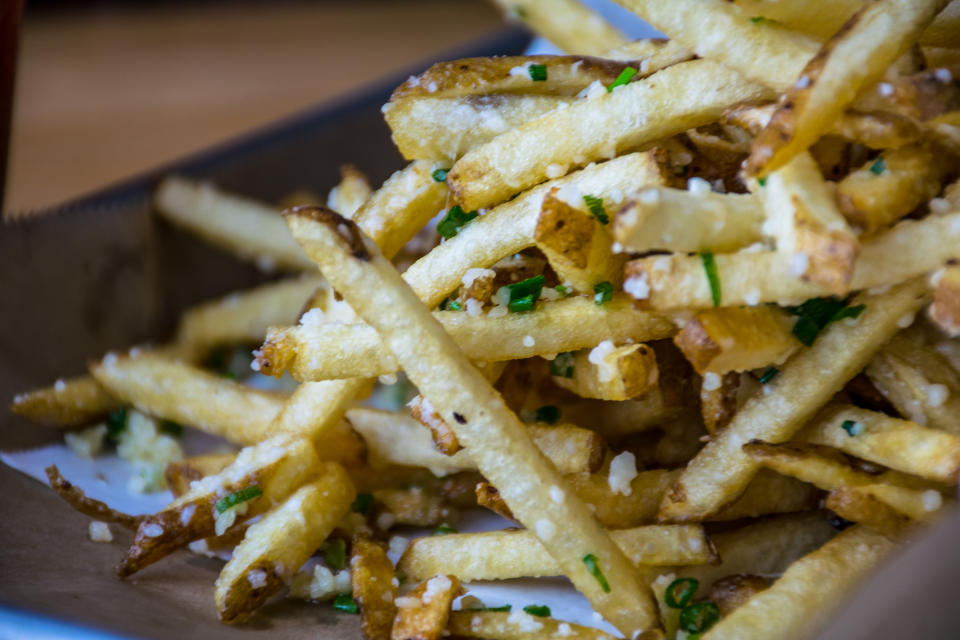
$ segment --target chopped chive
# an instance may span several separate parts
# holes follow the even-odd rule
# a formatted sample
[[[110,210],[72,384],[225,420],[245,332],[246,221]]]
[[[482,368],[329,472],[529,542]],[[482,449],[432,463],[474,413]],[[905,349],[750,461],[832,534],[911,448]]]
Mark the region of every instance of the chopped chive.
[[[609,224],[609,218],[605,210],[603,203],[603,199],[601,198],[590,195],[583,195],[583,199],[592,215],[602,224]]]
[[[120,435],[127,429],[128,411],[126,407],[121,407],[111,412],[106,419],[107,432],[106,437],[107,441],[113,444],[119,443]]]
[[[760,384],[766,384],[772,380],[779,372],[778,368],[772,367],[768,367],[763,373],[759,379]]]
[[[882,174],[886,169],[886,163],[882,157],[878,157],[871,165],[869,169],[870,172],[876,175]]]
[[[719,611],[717,605],[712,602],[702,602],[686,606],[681,612],[679,619],[679,628],[690,633],[703,633],[712,627],[719,619]]]
[[[767,21],[766,17],[760,16],[753,16],[755,17],[750,17],[749,19],[752,23],[757,24],[763,23]]]
[[[698,579],[690,578],[680,578],[672,582],[667,588],[665,592],[665,601],[668,606],[675,609],[682,609],[687,606],[697,592],[699,585]]]
[[[231,371],[224,371],[221,375],[222,377],[227,379],[236,380],[237,377],[235,372]]]
[[[326,562],[330,567],[336,570],[340,570],[346,568],[346,545],[344,540],[340,538],[336,538],[328,541],[323,548],[323,555]]]
[[[334,600],[333,607],[337,610],[349,613],[356,614],[359,612],[357,603],[354,600],[351,594],[338,594]]]
[[[486,611],[493,612],[510,612],[513,606],[508,604],[496,607],[487,607],[487,606],[464,609],[464,611],[477,612],[482,612]]]
[[[860,434],[863,429],[863,424],[856,421],[850,420],[844,420],[841,425],[841,428],[847,432],[849,436],[853,437]]]
[[[767,177],[759,177],[757,180],[758,185],[761,187],[765,187],[767,183]]]
[[[561,414],[559,407],[552,405],[544,405],[535,410],[534,417],[535,421],[549,424],[553,424],[557,422]]]
[[[541,64],[532,64],[528,67],[528,71],[530,78],[534,81],[547,81],[547,69],[545,65]]]
[[[459,533],[457,529],[445,523],[436,527],[436,529],[430,534],[434,536]]]
[[[508,309],[512,312],[524,312],[534,309],[536,302],[540,297],[545,279],[544,275],[538,275],[513,284],[507,285],[509,296]]]
[[[583,561],[589,571],[598,582],[602,590],[606,593],[610,593],[611,589],[610,586],[600,568],[598,563],[598,559],[594,554],[590,553],[583,557]]]
[[[607,87],[607,91],[611,92],[618,87],[627,84],[639,70],[631,67],[625,67],[614,81]]]
[[[535,309],[536,299],[532,294],[515,300],[511,300],[508,304],[508,310],[512,312],[525,312]]]
[[[358,493],[355,499],[351,506],[351,511],[365,515],[368,514],[373,501],[373,496],[369,493]]]
[[[570,295],[571,292],[570,288],[562,284],[554,286],[555,291],[559,293],[564,296]]]
[[[813,298],[797,306],[786,308],[788,312],[799,317],[793,328],[793,334],[802,343],[807,346],[811,346],[821,331],[829,324],[846,318],[857,318],[865,309],[865,305],[847,306],[847,301],[832,297]]]
[[[445,182],[449,169],[436,169],[431,174],[433,179],[437,182]]]
[[[221,499],[216,503],[215,508],[218,514],[222,514],[226,510],[253,499],[262,495],[262,491],[258,485],[252,485],[230,494]]]
[[[564,352],[557,355],[550,363],[549,367],[551,375],[566,378],[572,378],[574,371],[574,363],[575,357],[573,352]]]
[[[183,433],[183,427],[178,422],[166,419],[160,422],[160,431],[174,437],[180,437]]]
[[[708,252],[700,254],[702,262],[710,288],[711,296],[714,307],[718,307],[721,302],[721,287],[714,255]]]
[[[451,300],[447,305],[448,310],[458,311],[462,309],[462,306],[460,302],[456,300]]]
[[[614,290],[612,284],[607,281],[603,281],[594,285],[593,289],[594,293],[594,301],[596,305],[600,306],[612,300]]]
[[[456,236],[461,229],[478,215],[476,211],[468,212],[464,212],[459,205],[453,205],[448,211],[442,220],[438,223],[436,228],[439,235],[446,239]]]
[[[523,607],[523,611],[531,615],[539,617],[548,617],[551,615],[551,611],[549,607],[545,605],[528,605]]]

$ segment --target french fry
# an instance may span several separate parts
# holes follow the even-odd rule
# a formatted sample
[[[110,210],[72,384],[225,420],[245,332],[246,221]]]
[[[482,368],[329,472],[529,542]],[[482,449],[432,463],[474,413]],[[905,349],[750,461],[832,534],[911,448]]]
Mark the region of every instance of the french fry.
[[[702,57],[712,59],[778,91],[785,91],[817,51],[816,41],[799,33],[795,33],[772,21],[750,19],[755,15],[746,13],[733,4],[719,0],[700,1],[696,0],[617,0],[619,4],[633,11],[675,40],[694,51]]]
[[[396,524],[423,526],[434,526],[450,520],[452,512],[441,496],[425,491],[419,487],[408,489],[380,489],[373,492],[374,499],[383,506],[391,515]]]
[[[755,595],[769,588],[772,582],[769,578],[754,575],[736,574],[715,582],[710,592],[710,601],[716,603],[722,617],[727,616],[735,610],[746,603]]]
[[[917,491],[904,487],[883,483],[875,483],[853,487],[853,491],[872,497],[886,504],[915,521],[922,522],[930,522],[938,516],[943,503],[943,499],[941,493],[933,489],[925,491],[918,498]]]
[[[851,527],[820,548],[797,561],[768,589],[754,596],[749,606],[741,607],[722,620],[710,630],[710,637],[719,640],[727,638],[762,638],[775,637],[787,639],[813,637],[848,595],[895,546],[883,536],[860,527]]]
[[[933,301],[928,308],[928,314],[931,321],[946,334],[951,337],[960,336],[960,266],[951,265],[934,274],[934,290]]]
[[[12,412],[25,417],[33,422],[52,427],[65,428],[74,427],[90,423],[122,405],[121,401],[110,394],[96,380],[89,376],[80,376],[75,378],[60,380],[54,385],[15,395],[10,406]]]
[[[341,180],[329,193],[326,205],[346,216],[352,216],[370,196],[372,192],[367,176],[352,165],[347,164],[340,167]],[[312,203],[296,203],[300,204],[314,204]]]
[[[589,351],[581,350],[573,354],[571,375],[567,377],[553,375],[554,383],[582,397],[606,400],[625,400],[643,395],[657,388],[659,375],[655,353],[649,346],[642,344],[630,344],[614,347],[612,341],[607,341]]]
[[[56,465],[47,466],[45,470],[51,488],[72,507],[79,512],[98,521],[116,523],[128,529],[136,531],[143,516],[132,516],[113,509],[104,503],[86,496],[85,492],[68,481],[63,477]]]
[[[180,461],[168,463],[164,473],[165,481],[176,499],[189,491],[191,483],[220,472],[236,459],[236,455],[232,453],[214,453],[197,456],[193,456]]]
[[[443,454],[434,448],[430,435],[416,420],[405,414],[359,408],[347,411],[347,417],[366,442],[373,460],[386,463],[425,467],[446,473],[477,468],[470,451],[462,450],[453,455]],[[595,470],[602,462],[605,451],[603,440],[595,432],[568,424],[553,425],[529,425],[527,430],[536,445],[561,473],[574,473]]]
[[[940,146],[950,151],[956,156],[960,151],[960,110],[954,110],[938,116],[934,118],[927,123],[927,129],[930,135],[930,138]],[[954,50],[954,55],[958,55],[956,50]],[[955,67],[960,67],[960,64],[956,64]]]
[[[684,325],[674,338],[674,342],[697,372],[703,375],[708,373],[723,374],[732,371],[743,371],[782,363],[800,347],[800,343],[792,334],[793,319],[780,309],[765,306],[740,308],[730,307],[700,311]]]
[[[439,163],[451,163],[472,149],[488,142],[498,135],[535,119],[561,106],[573,103],[578,98],[549,95],[493,94],[489,95],[468,95],[460,97],[417,97],[393,100],[384,105],[384,116],[391,131],[393,141],[404,158],[434,160]]]
[[[621,153],[717,119],[725,109],[736,103],[766,97],[767,91],[719,65],[705,60],[697,60],[668,67],[647,78],[627,84],[610,93],[604,92],[595,97],[549,113],[516,129],[504,133],[487,143],[470,151],[455,163],[447,177],[447,183],[455,200],[467,210],[490,206],[506,200],[516,193],[553,177],[564,175],[571,169]],[[555,131],[565,131],[565,136],[556,136]]]
[[[809,153],[801,152],[770,175],[762,191],[767,217],[766,228],[772,228],[778,251],[790,254],[796,268],[792,270],[798,277],[821,285],[835,295],[844,295],[848,290],[860,244],[838,209],[833,193],[829,190],[814,159]]]
[[[837,450],[827,446],[820,446],[803,443],[792,443],[772,444],[755,440],[743,445],[743,450],[760,465],[783,475],[793,477],[812,484],[825,491],[829,491],[845,486],[863,486],[898,478],[889,474],[873,475],[857,467],[854,462]]]
[[[393,566],[380,544],[366,537],[353,537],[351,548],[350,566],[353,597],[359,606],[361,617],[361,626],[364,637],[370,640],[389,640],[394,618],[398,610],[394,602],[397,596],[398,586]]]
[[[638,74],[649,75],[661,69],[675,64],[693,59],[696,55],[692,50],[684,46],[675,40],[662,38],[641,38],[610,50],[604,53],[603,57],[615,60],[623,60],[637,63]]]
[[[727,426],[738,408],[737,399],[741,385],[741,375],[736,372],[728,372],[717,378],[711,378],[710,383],[705,377],[702,384],[700,395],[701,413],[704,425],[708,433],[712,435]]]
[[[506,530],[481,533],[441,535],[414,539],[397,565],[410,579],[419,580],[441,573],[455,575],[462,581],[489,580],[562,575],[560,569],[532,533],[521,530]],[[631,562],[637,565],[659,566],[680,565],[693,565],[713,562],[716,558],[701,525],[653,525],[643,527],[610,531],[610,535]]]
[[[824,46],[801,72],[784,77],[796,83],[789,89],[767,127],[756,138],[745,170],[751,175],[766,175],[785,165],[792,158],[815,142],[826,130],[826,124],[836,119],[855,98],[860,89],[881,79],[885,70],[914,43],[920,34],[946,4],[948,0],[882,0],[862,7]]]
[[[960,212],[953,211],[941,217],[928,217],[919,221],[907,220],[863,245],[855,268],[850,290],[868,289],[902,283],[912,278],[934,271],[948,261],[960,257]],[[776,252],[742,252],[714,256],[721,293],[720,305],[725,306],[771,302],[795,304],[807,299],[829,294],[823,287],[801,281],[791,274],[790,259]],[[625,268],[624,290],[647,307],[654,309],[701,309],[713,306],[713,298],[701,256],[684,256],[674,255],[644,258],[628,262]],[[761,280],[754,276],[759,273],[765,274]]]
[[[453,576],[437,575],[423,582],[407,595],[395,600],[397,610],[390,636],[392,640],[439,640],[445,632],[453,600],[462,592],[459,580]]]
[[[849,454],[887,467],[935,481],[954,484],[960,471],[960,436],[921,426],[911,421],[896,419],[881,413],[848,406],[840,406],[826,411],[815,421],[804,429],[800,436],[806,441],[835,447]]]
[[[901,539],[914,526],[914,522],[908,516],[873,496],[867,493],[860,491],[858,487],[852,487],[848,486],[835,489],[828,494],[825,500],[824,506],[846,520],[857,523],[867,528],[882,534],[891,539]]]
[[[215,585],[214,594],[220,620],[227,623],[241,623],[274,593],[290,582],[294,574],[318,548],[348,512],[356,493],[345,471],[336,463],[320,463],[316,470],[317,478],[301,487],[282,503],[265,514],[263,519],[249,527],[243,541],[234,549],[232,557],[220,573]]]
[[[740,249],[762,240],[761,228],[764,218],[763,205],[756,196],[747,194],[726,194],[711,192],[696,192],[664,187],[651,187],[636,194],[617,212],[613,227],[614,239],[625,248],[635,251],[666,250],[679,252],[698,251],[728,252]]]
[[[572,623],[559,621],[550,617],[535,617],[524,612],[507,613],[503,612],[461,610],[450,613],[448,631],[454,636],[486,638],[490,640],[536,640],[561,637],[571,640],[614,640],[614,636],[595,628],[587,627]],[[636,640],[646,640],[647,636],[641,633]]]
[[[263,439],[272,421],[282,409],[284,397],[276,393],[257,390],[237,382],[202,370],[191,365],[143,352],[136,356],[109,354],[100,362],[92,366],[91,373],[112,395],[135,406],[143,412],[192,426],[242,445],[253,444]]]
[[[470,268],[489,267],[501,259],[535,245],[534,232],[545,194],[555,186],[574,187],[582,193],[601,198],[611,210],[621,203],[617,196],[641,186],[663,184],[663,172],[654,153],[646,152],[622,156],[533,188],[514,199],[499,205],[461,229],[455,237],[441,244],[411,266],[404,275],[404,279],[411,285],[428,307],[436,306],[453,290],[462,284],[462,278]]]
[[[217,504],[223,497],[257,486],[261,494],[245,502],[248,506],[247,515],[251,517],[267,510],[275,503],[283,501],[309,477],[319,462],[313,446],[309,441],[280,436],[263,441],[257,445],[243,449],[232,464],[218,474],[204,479],[192,487],[188,493],[173,501],[162,511],[146,516],[141,520],[134,540],[117,569],[119,577],[127,577],[193,541],[213,536],[216,532]]]
[[[580,500],[569,498],[559,504],[549,499],[549,489],[563,482],[532,443],[516,416],[508,409],[487,381],[474,369],[425,306],[357,227],[331,211],[319,209],[294,209],[286,217],[292,232],[309,256],[317,261],[326,277],[361,317],[377,329],[412,381],[451,426],[485,477],[498,487],[518,520],[535,528],[543,544],[578,589],[587,596],[598,611],[627,634],[651,625],[656,618],[649,590],[642,588],[636,573]],[[599,581],[587,563],[603,573],[605,580]]]
[[[625,36],[595,13],[576,0],[525,0],[522,4],[511,0],[495,0],[507,19],[518,20],[566,52],[588,55],[601,55],[609,49],[623,45],[626,41]]]
[[[622,279],[622,268],[626,257],[612,253],[612,237],[605,226],[609,220],[602,201],[590,200],[596,213],[584,211],[584,199],[594,197],[589,194],[580,194],[573,186],[561,191],[560,187],[554,187],[545,195],[534,233],[538,248],[544,253],[561,282],[568,283],[576,291],[590,293],[595,284],[606,281],[617,287]]]
[[[905,314],[913,313],[927,300],[923,282],[913,281],[880,295],[858,297],[855,302],[865,304],[866,308],[856,320],[832,323],[822,332],[813,346],[793,357],[766,386],[770,392],[753,396],[725,429],[712,439],[690,463],[668,493],[661,506],[660,518],[673,521],[700,519],[714,513],[738,495],[752,478],[757,466],[740,447],[754,438],[776,443],[785,441],[801,428],[804,422],[866,364],[875,352],[896,332],[898,320]]]
[[[941,186],[941,173],[947,167],[942,159],[929,148],[922,146],[909,146],[885,151],[878,158],[853,171],[837,184],[836,198],[843,214],[852,225],[860,229],[866,234],[873,234],[896,222],[938,193]]]
[[[960,376],[943,354],[924,345],[921,333],[912,328],[895,336],[873,359],[867,367],[866,372],[871,381],[902,415],[917,423],[954,434],[960,433]]]
[[[314,267],[290,235],[277,211],[269,206],[235,195],[222,192],[208,184],[198,183],[176,177],[169,177],[159,185],[154,196],[154,203],[159,213],[171,222],[240,257],[254,261],[263,269],[269,271],[275,269],[313,271]]]
[[[418,394],[408,404],[411,410],[411,417],[418,422],[427,427],[430,431],[432,443],[437,450],[446,455],[453,455],[463,448],[457,439],[455,434],[448,424],[438,415],[430,403]]]
[[[543,303],[530,313],[510,313],[499,316],[486,313],[475,315],[462,311],[436,311],[432,313],[470,359],[482,361],[499,361],[560,353],[594,346],[604,339],[646,341],[669,337],[676,331],[667,317],[636,310],[626,295],[616,295],[602,306],[587,298],[575,297]],[[368,377],[392,373],[398,370],[397,362],[371,327],[361,324],[317,323],[311,316],[298,326],[271,329],[256,356],[260,372],[278,377],[287,372],[297,380],[319,380],[350,377]]]

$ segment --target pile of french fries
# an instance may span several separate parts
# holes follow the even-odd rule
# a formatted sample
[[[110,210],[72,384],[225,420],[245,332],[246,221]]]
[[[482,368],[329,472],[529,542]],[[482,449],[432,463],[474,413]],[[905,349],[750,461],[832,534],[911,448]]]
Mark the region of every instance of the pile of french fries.
[[[242,623],[275,594],[333,600],[335,608],[358,614],[365,638],[612,638],[541,606],[491,608],[464,593],[471,581],[564,575],[624,638],[808,638],[816,634],[878,563],[952,506],[960,467],[960,65],[960,2],[943,0],[808,1],[790,0],[618,0],[672,38],[630,42],[574,0],[499,0],[507,15],[546,35],[570,55],[469,59],[440,63],[400,85],[382,111],[408,164],[376,190],[351,166],[326,201],[299,195],[285,212],[175,177],[159,186],[155,205],[163,217],[261,265],[305,274],[232,295],[186,312],[176,335],[165,345],[106,355],[83,376],[17,397],[12,409],[43,424],[66,428],[92,424],[124,406],[221,436],[243,448],[237,453],[188,459],[167,467],[175,501],[158,513],[133,518],[89,499],[51,468],[51,485],[77,510],[135,531],[117,574],[127,577],[179,549],[233,550],[214,587],[220,620]],[[296,379],[293,393],[260,390],[204,368],[213,349],[254,343],[259,374]],[[520,525],[486,533],[456,533],[457,513],[480,505]],[[413,539],[395,566],[386,551],[400,551],[402,526],[436,527],[434,535]],[[363,401],[393,391],[409,404],[393,410],[372,409]]]

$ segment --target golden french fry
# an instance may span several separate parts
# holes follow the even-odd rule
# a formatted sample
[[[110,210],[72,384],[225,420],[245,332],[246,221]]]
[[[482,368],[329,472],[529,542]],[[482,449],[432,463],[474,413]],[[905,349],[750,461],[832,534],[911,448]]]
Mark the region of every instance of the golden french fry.
[[[409,489],[380,489],[373,492],[374,499],[387,510],[393,518],[392,523],[404,525],[425,526],[434,526],[450,520],[453,514],[449,506],[441,496],[425,491],[420,486]]]
[[[511,0],[495,0],[507,19],[519,21],[566,52],[588,55],[601,55],[609,49],[623,45],[627,41],[624,35],[594,12],[576,0],[525,0],[522,4]]]
[[[450,425],[486,478],[496,485],[519,520],[537,529],[538,537],[576,587],[589,598],[594,607],[612,623],[630,634],[651,624],[656,617],[649,591],[640,585],[639,577],[582,502],[570,496],[560,504],[549,499],[549,489],[563,482],[538,451],[520,423],[488,382],[476,371],[424,305],[373,245],[354,225],[328,209],[294,209],[286,215],[291,231],[311,258],[316,259],[326,277],[361,317],[377,329],[412,381]],[[603,582],[596,577],[600,571],[605,577]]]
[[[54,385],[15,395],[10,406],[12,412],[25,417],[34,422],[47,426],[68,428],[90,423],[121,406],[122,402],[113,396],[98,382],[90,376],[81,376],[74,378],[57,381]]]
[[[414,539],[397,565],[410,579],[417,580],[441,573],[455,575],[462,581],[491,580],[562,575],[560,569],[531,532],[520,530],[506,530],[481,533],[441,535]],[[714,562],[715,558],[711,545],[700,525],[652,525],[636,528],[610,531],[612,538],[633,564],[650,566],[691,565]]]
[[[550,617],[536,617],[523,611],[510,613],[502,612],[460,610],[451,613],[447,629],[454,636],[486,638],[490,640],[537,640],[562,637],[571,640],[614,640],[614,636],[595,628],[587,627],[572,623],[559,621]],[[642,634],[637,636],[637,640],[647,640],[648,636]]]
[[[607,340],[590,351],[584,350],[574,353],[569,367],[560,372],[565,375],[553,376],[554,383],[582,397],[606,400],[625,400],[658,390],[659,372],[655,353],[652,348],[644,344],[629,344],[614,348],[613,341]]]
[[[637,63],[638,74],[649,75],[663,68],[692,59],[696,56],[694,52],[673,39],[657,38],[642,38],[604,52],[603,57],[615,60],[623,60]]]
[[[382,545],[366,537],[354,537],[351,547],[350,567],[353,597],[359,606],[361,617],[361,626],[364,637],[369,640],[389,640],[394,618],[397,612],[397,608],[393,601],[397,598],[398,584],[393,567]]]
[[[427,427],[430,431],[432,443],[437,450],[446,455],[453,455],[463,448],[457,439],[455,434],[448,424],[438,415],[430,403],[418,394],[408,405],[411,411],[411,417],[418,422]]]
[[[718,375],[733,371],[744,371],[782,363],[802,345],[792,334],[793,319],[779,308],[766,307],[731,307],[700,311],[684,325],[674,338],[674,342],[698,373]],[[717,379],[713,377],[710,384],[715,384]]]
[[[756,138],[745,170],[752,175],[765,175],[783,166],[792,158],[815,142],[827,129],[827,123],[834,121],[854,100],[859,90],[881,79],[885,70],[914,43],[920,34],[946,4],[948,0],[881,0],[860,8],[844,27],[830,38],[817,55],[798,73],[791,74],[781,79],[794,82],[766,128]]]
[[[236,459],[236,454],[230,453],[214,453],[186,458],[184,460],[168,463],[164,473],[164,477],[171,492],[176,499],[189,491],[191,483],[220,472]]]
[[[890,286],[933,271],[960,255],[960,212],[955,210],[946,215],[902,222],[890,230],[863,244],[850,288],[856,290]],[[789,258],[777,252],[742,252],[714,256],[722,306],[772,302],[795,304],[807,299],[829,294],[823,287],[801,281],[792,274]],[[624,290],[647,306],[654,309],[699,309],[713,306],[713,297],[701,256],[674,255],[644,258],[628,262],[625,268]],[[763,279],[755,276],[760,273],[764,274]]]
[[[254,261],[265,270],[279,269],[314,271],[314,266],[290,235],[279,215],[279,211],[261,203],[217,190],[212,185],[194,182],[181,178],[169,177],[159,185],[154,196],[154,203],[159,213],[171,222],[185,228],[212,243],[228,250],[240,257]]]
[[[866,308],[855,320],[831,323],[820,335],[812,347],[799,353],[784,365],[778,375],[765,386],[770,392],[754,395],[737,414],[727,428],[714,437],[689,464],[662,502],[660,517],[673,521],[701,519],[717,511],[742,492],[758,467],[740,447],[754,438],[776,443],[787,440],[802,427],[804,422],[866,364],[874,353],[896,332],[898,320],[905,314],[914,313],[927,300],[923,282],[913,281],[893,289],[887,294],[858,296],[854,304],[865,304]]]
[[[741,375],[736,372],[729,372],[715,378],[711,378],[709,384],[704,377],[700,393],[701,413],[704,425],[708,433],[712,435],[727,426],[738,408],[737,398],[741,388]]]
[[[934,324],[950,337],[957,337],[960,333],[960,266],[952,265],[934,274],[934,292],[933,301],[928,309],[928,316]]]
[[[718,119],[725,109],[739,102],[760,99],[770,94],[763,88],[743,79],[738,74],[710,61],[697,60],[668,67],[647,78],[627,84],[610,93],[602,92],[595,97],[549,113],[516,129],[505,132],[488,143],[473,149],[456,162],[446,178],[455,200],[468,210],[494,205],[549,178],[562,176],[568,171]],[[556,131],[564,131],[565,135],[557,136]]]
[[[454,576],[437,575],[423,582],[407,595],[395,600],[397,610],[390,636],[392,640],[439,640],[445,632],[449,618],[452,602],[462,591],[459,580]]]
[[[340,167],[341,180],[330,192],[327,199],[327,206],[339,212],[345,216],[352,216],[370,196],[372,192],[367,176],[352,165],[346,164]],[[309,204],[319,204],[317,203],[296,203],[296,205]]]
[[[848,595],[894,547],[893,543],[880,534],[855,526],[843,532],[822,547],[797,561],[768,589],[753,597],[749,606],[741,607],[722,620],[710,630],[710,637],[719,640],[730,638],[738,639],[775,637],[789,639],[809,638],[817,633]]]
[[[132,516],[113,509],[104,503],[86,496],[85,492],[68,481],[63,477],[56,465],[50,465],[45,470],[51,488],[72,507],[79,512],[98,521],[116,523],[130,530],[136,530],[144,516]]]
[[[735,610],[745,604],[755,595],[767,589],[772,584],[773,580],[761,576],[740,574],[736,574],[715,582],[710,592],[710,601],[716,603],[722,617],[726,617]]]
[[[914,523],[908,516],[875,497],[871,495],[858,490],[858,487],[839,487],[829,493],[824,502],[824,506],[846,520],[857,523],[892,539],[899,539],[909,532]]]

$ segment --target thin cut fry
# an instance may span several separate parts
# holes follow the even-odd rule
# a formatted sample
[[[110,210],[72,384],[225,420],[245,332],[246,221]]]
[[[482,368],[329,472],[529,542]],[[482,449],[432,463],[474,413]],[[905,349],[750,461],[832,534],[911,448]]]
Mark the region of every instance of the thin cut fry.
[[[392,640],[439,640],[444,633],[449,619],[452,602],[462,591],[459,580],[453,576],[437,575],[419,585],[407,595],[396,600],[397,611],[390,636]]]
[[[654,605],[648,589],[643,589],[636,573],[580,500],[571,497],[559,504],[548,497],[549,488],[563,482],[537,450],[519,422],[487,381],[472,367],[440,325],[369,240],[365,239],[357,227],[329,210],[314,209],[294,209],[286,216],[292,232],[311,258],[315,259],[328,279],[360,316],[377,329],[411,379],[453,429],[486,478],[498,487],[516,517],[538,532],[538,537],[576,587],[587,596],[598,611],[627,634],[655,623]],[[583,560],[586,556],[605,576],[608,592]]]
[[[83,491],[65,479],[55,464],[44,469],[52,489],[72,507],[76,510],[99,521],[116,523],[130,530],[136,530],[144,516],[132,516],[113,509],[104,503],[87,497]]]
[[[893,540],[901,538],[911,529],[914,523],[908,516],[875,497],[858,489],[858,487],[840,487],[830,492],[824,501],[824,506],[846,520],[860,524],[865,527],[882,534]]]
[[[372,192],[367,176],[352,165],[346,164],[341,167],[341,180],[329,193],[327,201],[328,206],[346,216],[352,216],[370,196]]]
[[[59,381],[54,385],[16,395],[9,408],[12,412],[25,417],[34,422],[47,426],[68,428],[90,423],[121,406],[121,402],[109,393],[96,380],[89,376],[78,377]]]
[[[508,19],[518,20],[566,52],[589,55],[601,55],[609,49],[623,45],[627,41],[624,35],[594,12],[576,0],[525,0],[521,3],[513,0],[494,0]]]
[[[362,633],[367,640],[389,640],[393,621],[398,609],[394,603],[397,596],[398,586],[393,566],[381,545],[366,537],[354,537],[351,547],[350,567],[353,597],[360,609]]]
[[[780,374],[767,383],[768,393],[754,395],[734,418],[725,430],[713,438],[689,464],[663,501],[660,516],[673,522],[700,519],[717,511],[742,492],[758,467],[740,447],[754,438],[776,443],[785,441],[801,428],[804,422],[866,364],[875,351],[896,332],[898,320],[905,314],[914,312],[927,300],[923,282],[913,281],[882,295],[857,297],[856,304],[866,304],[866,309],[854,320],[833,323],[822,332],[812,347],[799,353],[781,368]]]
[[[548,638],[564,638],[568,640],[614,640],[614,636],[594,628],[557,620],[550,617],[535,617],[524,612],[505,613],[501,612],[460,610],[451,613],[447,629],[454,636],[485,638],[491,640],[544,640]],[[636,639],[646,640],[646,636],[642,634]]]
[[[749,605],[738,609],[711,629],[710,637],[719,640],[730,638],[741,640],[748,638],[772,638],[797,639],[813,637],[856,586],[895,546],[883,536],[860,527],[851,527],[816,551],[797,561],[768,589],[754,596]]]
[[[737,400],[741,385],[741,374],[734,372],[729,372],[719,377],[719,384],[712,378],[709,384],[705,378],[701,386],[700,399],[702,420],[707,431],[711,436],[727,426],[739,407]]]
[[[655,354],[652,348],[644,344],[630,344],[614,347],[612,341],[608,341],[588,351],[582,350],[573,354],[571,376],[553,376],[554,383],[582,397],[606,400],[625,400],[643,395],[658,389],[659,372]]]
[[[928,316],[934,324],[950,337],[960,336],[960,266],[953,265],[946,267],[934,275],[934,292],[933,301],[928,309]]]

